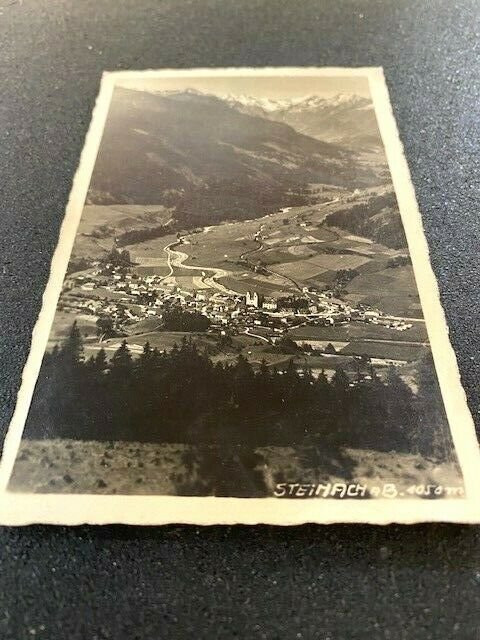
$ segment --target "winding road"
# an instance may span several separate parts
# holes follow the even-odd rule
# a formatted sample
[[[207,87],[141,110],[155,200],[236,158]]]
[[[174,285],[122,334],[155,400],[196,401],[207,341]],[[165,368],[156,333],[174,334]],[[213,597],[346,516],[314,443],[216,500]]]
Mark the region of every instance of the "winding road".
[[[167,257],[168,274],[163,277],[160,281],[164,282],[173,276],[175,268],[179,268],[201,272],[201,279],[205,286],[216,290],[222,293],[232,295],[238,295],[238,292],[230,289],[218,282],[219,279],[227,277],[232,273],[220,268],[201,266],[196,266],[185,264],[190,256],[186,253],[173,248],[182,244],[186,236],[180,236],[179,238],[165,246],[163,250]],[[254,237],[254,241],[258,243],[258,246],[240,255],[240,259],[243,260],[264,248],[261,234],[266,223],[261,223]],[[292,279],[269,268],[261,266],[268,274],[284,280],[297,289],[301,291],[300,285]],[[323,206],[331,204],[338,200],[338,198],[321,204]],[[212,227],[204,227],[203,232],[207,233]],[[280,211],[287,213],[287,209]]]
[[[174,268],[180,268],[189,270],[200,271],[203,283],[208,287],[215,289],[225,294],[237,295],[237,292],[229,289],[217,281],[217,279],[226,277],[230,275],[228,271],[219,268],[211,267],[187,265],[185,262],[190,256],[186,253],[172,248],[183,243],[183,237],[180,238],[169,244],[164,247],[164,251],[167,255],[167,265],[169,269],[169,273],[162,278],[162,282],[174,275]],[[207,272],[213,274],[207,276]]]

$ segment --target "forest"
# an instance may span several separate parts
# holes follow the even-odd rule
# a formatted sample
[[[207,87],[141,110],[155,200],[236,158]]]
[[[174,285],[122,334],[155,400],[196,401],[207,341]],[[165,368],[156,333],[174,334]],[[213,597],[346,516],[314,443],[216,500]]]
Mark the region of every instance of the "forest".
[[[357,235],[369,238],[390,248],[401,249],[407,246],[405,234],[395,195],[391,193],[372,196],[367,203],[361,203],[353,205],[349,208],[339,210],[327,215],[326,224],[340,227]]]
[[[337,452],[346,447],[412,453],[443,460],[452,457],[453,446],[431,357],[425,357],[418,365],[416,394],[403,380],[395,367],[390,367],[386,375],[381,377],[371,368],[371,379],[360,379],[353,384],[340,367],[329,381],[323,371],[316,379],[308,368],[298,372],[292,359],[283,371],[267,367],[265,361],[255,368],[240,354],[234,364],[212,362],[209,356],[198,349],[194,341],[185,339],[168,352],[160,352],[146,343],[140,356],[134,360],[126,342],[122,343],[109,361],[103,348],[95,357],[85,358],[83,340],[75,322],[64,344],[45,354],[23,437],[35,439],[62,438],[105,441],[170,442],[203,445],[237,445],[245,447],[253,453],[257,446],[305,446]]]
[[[149,240],[156,239],[172,233],[175,231],[175,227],[170,225],[160,225],[152,227],[138,228],[131,229],[119,235],[116,239],[116,243],[118,247],[123,247],[128,245],[140,243]]]

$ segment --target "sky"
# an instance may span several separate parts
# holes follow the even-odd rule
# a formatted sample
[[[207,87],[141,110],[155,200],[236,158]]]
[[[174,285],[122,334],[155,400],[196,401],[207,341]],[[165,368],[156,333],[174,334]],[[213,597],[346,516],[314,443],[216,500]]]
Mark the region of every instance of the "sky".
[[[346,77],[304,76],[237,76],[223,77],[219,76],[201,77],[151,78],[139,76],[138,78],[118,81],[117,85],[133,89],[149,91],[173,91],[184,90],[188,88],[220,96],[231,95],[243,95],[273,99],[293,99],[313,95],[327,98],[340,93],[354,94],[370,99],[370,94],[367,77],[357,76]]]

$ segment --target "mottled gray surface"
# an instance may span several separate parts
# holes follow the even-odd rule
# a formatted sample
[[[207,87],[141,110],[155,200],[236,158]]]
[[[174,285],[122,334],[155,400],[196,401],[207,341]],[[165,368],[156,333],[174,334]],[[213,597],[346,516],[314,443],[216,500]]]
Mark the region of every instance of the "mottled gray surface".
[[[480,366],[478,321],[480,308],[479,245],[480,81],[480,3],[476,0],[312,0],[132,1],[121,0],[1,0],[0,5],[0,337],[1,429],[6,429],[11,416],[60,225],[103,69],[252,65],[384,65],[396,115],[419,200],[431,254],[471,410],[478,419]],[[288,529],[235,527],[203,529],[182,526],[145,530],[123,527],[65,529],[41,527],[0,530],[0,637],[4,640],[31,638],[66,639],[223,638],[414,639],[479,638],[480,571],[479,528],[425,525],[416,527],[304,527]]]

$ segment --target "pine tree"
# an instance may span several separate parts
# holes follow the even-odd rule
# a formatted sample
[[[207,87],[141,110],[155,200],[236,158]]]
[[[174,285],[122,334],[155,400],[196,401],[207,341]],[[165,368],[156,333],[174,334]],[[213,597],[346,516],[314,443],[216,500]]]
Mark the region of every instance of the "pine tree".
[[[61,355],[64,362],[75,366],[83,362],[84,357],[83,342],[76,320],[75,320],[65,341],[61,350]]]
[[[126,266],[130,266],[131,262],[130,254],[128,250],[124,249],[125,250],[122,250],[119,256],[121,263],[125,265]]]
[[[429,456],[434,456],[438,459],[444,459],[455,460],[455,451],[445,410],[442,395],[435,368],[432,354],[430,351],[419,361],[417,378],[418,382],[418,389],[416,401],[419,420],[419,424],[416,435],[416,444],[421,454]]]
[[[112,319],[108,316],[102,316],[98,318],[96,323],[97,333],[98,338],[101,343],[104,339],[115,335],[114,328],[114,324]]]
[[[114,354],[110,364],[110,370],[112,375],[116,378],[126,378],[130,376],[133,370],[133,363],[131,354],[126,340],[123,340],[120,346]]]
[[[333,344],[332,343],[328,343],[325,348],[324,352],[327,354],[333,355],[337,353],[337,352]]]
[[[345,372],[342,368],[337,368],[332,378],[332,386],[335,391],[337,395],[344,395],[348,389],[349,381],[348,377]]]
[[[300,396],[298,392],[300,385],[300,380],[294,360],[290,358],[286,368],[282,376],[278,378],[278,385],[281,390],[281,399],[282,405],[286,408],[290,408],[299,400],[301,400]]]
[[[95,369],[95,359],[93,355],[91,355],[84,364],[85,366],[85,370],[87,374],[91,374]]]
[[[158,348],[156,346],[151,352],[151,358],[150,356],[151,363],[153,368],[157,368],[160,364],[162,360],[165,360],[165,354],[164,352],[160,352]]]
[[[249,406],[254,399],[252,396],[254,376],[252,366],[244,356],[240,354],[237,359],[236,365],[233,370],[233,393],[235,402],[244,409],[248,409]]]
[[[290,357],[287,367],[285,371],[285,381],[294,385],[298,382],[298,375],[295,363],[292,357],[291,359]]]
[[[150,345],[150,344],[148,340],[145,344],[141,356],[140,354],[139,363],[140,367],[143,366],[149,362],[150,362],[153,356],[153,351]]]
[[[259,379],[263,381],[269,381],[270,379],[270,373],[265,358],[263,358],[260,365],[259,372]]]
[[[322,396],[326,396],[330,391],[330,384],[326,375],[325,374],[325,369],[322,369],[319,374],[315,382],[315,390],[318,395]]]
[[[106,355],[105,349],[101,348],[98,352],[95,358],[95,369],[98,373],[103,374],[106,370],[108,367],[108,363]]]
[[[256,402],[262,405],[267,411],[275,402],[273,391],[272,378],[266,360],[262,359],[260,366],[255,376],[255,383],[253,386]]]
[[[403,380],[394,366],[390,366],[387,370],[383,396],[387,415],[386,418],[387,422],[383,431],[382,440],[381,445],[387,449],[389,444],[391,448],[399,451],[403,450],[407,451],[412,450],[412,433],[416,426],[416,421],[414,413],[413,398],[413,394],[410,388]]]
[[[311,367],[306,364],[308,363],[305,363],[303,367],[303,379],[306,384],[311,385],[314,383],[314,378],[313,376]]]

